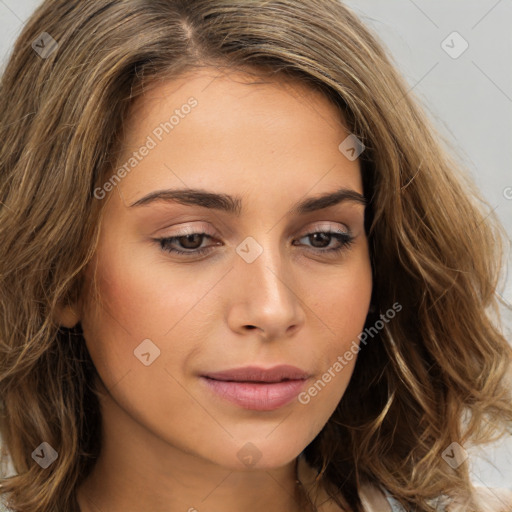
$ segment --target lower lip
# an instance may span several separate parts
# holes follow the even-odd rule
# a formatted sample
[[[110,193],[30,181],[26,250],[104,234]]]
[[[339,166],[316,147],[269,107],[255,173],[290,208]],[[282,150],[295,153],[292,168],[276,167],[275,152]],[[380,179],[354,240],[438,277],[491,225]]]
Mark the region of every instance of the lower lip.
[[[245,382],[223,381],[202,377],[202,379],[213,392],[240,407],[246,409],[265,411],[275,410],[284,406],[294,400],[304,386],[305,380],[291,380],[274,383],[257,383]]]

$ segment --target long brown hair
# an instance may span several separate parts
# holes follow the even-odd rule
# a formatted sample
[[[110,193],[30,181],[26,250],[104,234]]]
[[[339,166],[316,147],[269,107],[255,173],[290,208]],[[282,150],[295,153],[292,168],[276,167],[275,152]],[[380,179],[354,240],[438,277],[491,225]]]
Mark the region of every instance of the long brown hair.
[[[322,91],[340,111],[348,127],[366,146],[360,158],[365,195],[369,201],[366,220],[374,279],[372,306],[365,325],[370,328],[393,303],[403,308],[392,322],[386,322],[359,354],[351,382],[334,414],[304,453],[337,503],[356,512],[363,510],[358,492],[364,483],[380,484],[404,505],[419,511],[434,510],[428,501],[443,494],[467,496],[469,507],[474,507],[467,463],[453,469],[441,455],[453,443],[485,442],[511,429],[512,401],[505,379],[512,359],[511,350],[495,318],[498,314],[496,289],[501,265],[504,230],[454,158],[450,156],[375,36],[337,0],[45,0],[28,21],[16,43],[0,84],[0,432],[17,474],[1,481],[0,494],[8,495],[12,509],[35,512],[78,510],[75,491],[91,470],[101,447],[99,402],[91,384],[95,371],[79,327],[64,329],[54,320],[58,305],[74,302],[81,293],[83,270],[94,253],[104,201],[95,198],[94,190],[113,174],[122,131],[131,103],[154,81],[173,79],[194,66],[213,65],[251,69],[261,74],[291,77]],[[46,470],[34,462],[30,454],[44,441],[58,451],[58,459]]]

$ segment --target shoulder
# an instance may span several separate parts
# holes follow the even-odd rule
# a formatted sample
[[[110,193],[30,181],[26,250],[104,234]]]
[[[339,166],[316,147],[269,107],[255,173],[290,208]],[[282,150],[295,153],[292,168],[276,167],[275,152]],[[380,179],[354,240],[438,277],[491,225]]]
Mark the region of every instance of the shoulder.
[[[4,494],[0,494],[0,512],[12,512],[11,509],[7,507],[6,502],[6,495]]]
[[[365,512],[409,512],[382,487],[371,484],[363,484],[360,491],[360,496]],[[478,512],[512,512],[512,490],[474,486],[476,500],[478,505]],[[451,499],[446,496],[442,496],[429,502],[437,512],[468,512],[467,504],[461,499]],[[308,465],[303,457],[299,457],[297,476],[309,492],[315,489],[316,472]],[[316,488],[315,502],[324,504],[319,508],[320,512],[339,512],[340,508],[331,501],[323,489]]]
[[[512,491],[510,490],[497,488],[491,488],[480,486],[474,486],[476,500],[478,504],[478,512],[512,512]],[[467,510],[465,503],[460,499],[455,499],[447,509],[447,512],[463,512]]]
[[[512,491],[505,489],[493,488],[489,488],[481,486],[474,487],[476,501],[478,506],[478,512],[512,512]],[[361,498],[366,512],[407,512],[385,489],[381,489],[375,486],[367,485],[362,488]],[[467,504],[462,498],[454,499],[450,499],[443,495],[431,503],[435,510],[441,512],[468,512]]]
[[[298,457],[297,477],[309,493],[319,512],[342,512],[341,508],[331,500],[323,487],[316,485],[316,481],[317,475],[313,468],[310,467],[303,456]],[[361,488],[360,496],[365,512],[398,512],[398,509],[393,508],[379,487],[370,485],[366,485]]]
[[[0,512],[11,512],[11,509],[7,508],[2,500],[0,500]]]
[[[360,495],[360,499],[366,512],[402,512],[402,508],[396,508],[396,505],[391,498],[387,495],[377,486],[369,484],[365,484],[361,486]]]

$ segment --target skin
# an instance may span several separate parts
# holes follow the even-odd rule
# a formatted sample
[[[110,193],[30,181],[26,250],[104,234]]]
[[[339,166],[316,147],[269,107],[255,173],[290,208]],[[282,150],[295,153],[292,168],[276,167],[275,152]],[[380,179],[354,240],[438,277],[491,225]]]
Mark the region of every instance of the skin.
[[[255,364],[267,368],[280,364],[292,364],[311,374],[303,389],[308,389],[351,345],[362,330],[369,309],[372,284],[368,243],[364,230],[364,205],[349,201],[302,215],[286,213],[300,200],[347,188],[363,194],[360,166],[340,152],[337,146],[349,135],[336,108],[323,96],[301,84],[278,79],[257,84],[246,73],[205,68],[172,81],[158,83],[137,100],[126,125],[120,162],[124,163],[146,140],[154,129],[192,96],[199,102],[107,196],[98,248],[86,271],[86,285],[78,305],[62,310],[61,323],[69,327],[80,321],[88,348],[101,379],[102,452],[92,474],[77,491],[82,512],[261,511],[301,511],[296,498],[295,459],[322,429],[346,390],[355,362],[355,356],[306,406],[297,400],[274,411],[256,411],[241,408],[206,390],[199,374]],[[201,206],[159,201],[136,207],[130,205],[152,191],[189,188],[240,196],[242,203],[241,216]],[[211,246],[210,252],[202,256],[183,256],[166,253],[154,239],[175,236],[186,228],[212,236],[171,244],[182,250]],[[305,234],[337,230],[351,231],[355,242],[337,254],[322,253],[322,249],[340,246],[335,237],[318,242]],[[147,338],[159,348],[161,355],[146,367],[133,352]],[[250,235],[264,251],[250,264],[235,250]],[[237,455],[250,441],[261,458],[250,467]]]

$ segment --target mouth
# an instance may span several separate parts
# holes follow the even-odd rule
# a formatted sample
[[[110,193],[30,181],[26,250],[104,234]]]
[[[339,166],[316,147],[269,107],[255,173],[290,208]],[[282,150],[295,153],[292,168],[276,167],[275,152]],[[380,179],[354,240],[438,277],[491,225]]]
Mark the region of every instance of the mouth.
[[[264,383],[274,383],[281,382],[285,380],[301,380],[309,377],[308,373],[294,366],[286,365],[281,365],[266,369],[255,366],[250,366],[215,372],[208,373],[203,375],[204,377],[219,381],[253,382]]]
[[[237,368],[219,372],[214,372],[201,375],[202,380],[212,393],[242,408],[261,411],[269,411],[278,409],[288,404],[298,395],[310,376],[307,372],[289,365],[281,365],[268,369],[252,366],[251,367]]]

